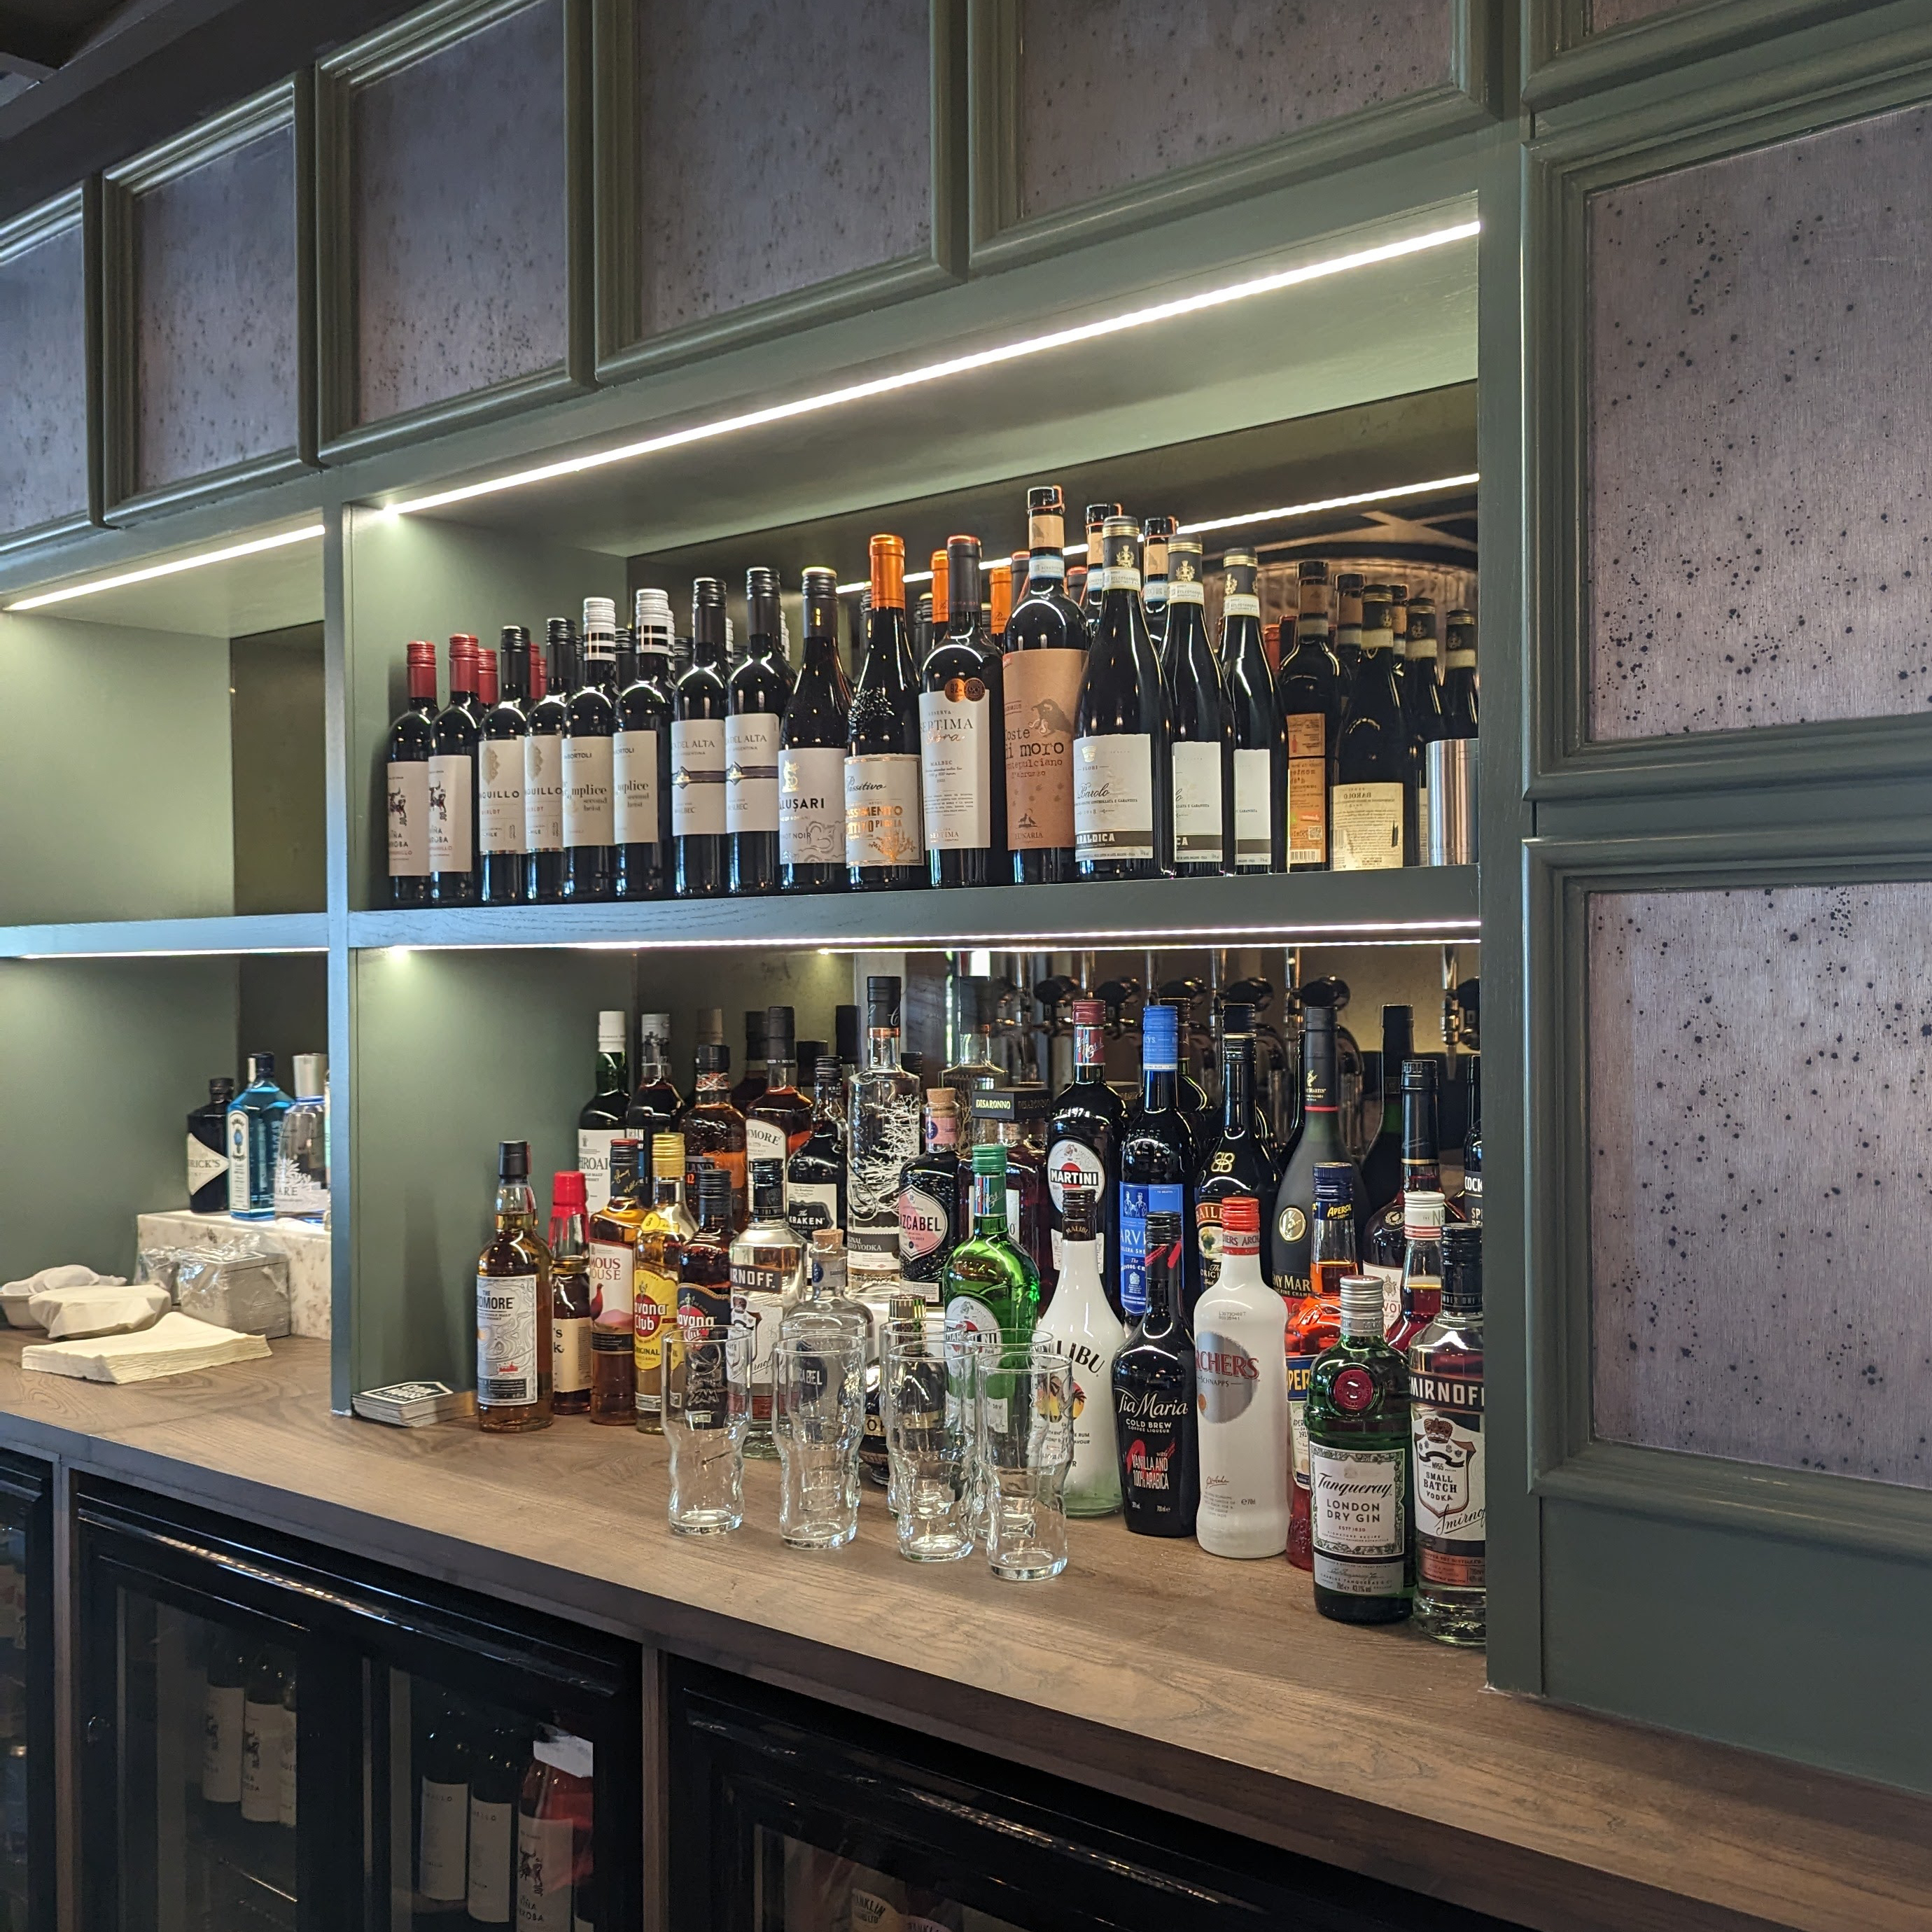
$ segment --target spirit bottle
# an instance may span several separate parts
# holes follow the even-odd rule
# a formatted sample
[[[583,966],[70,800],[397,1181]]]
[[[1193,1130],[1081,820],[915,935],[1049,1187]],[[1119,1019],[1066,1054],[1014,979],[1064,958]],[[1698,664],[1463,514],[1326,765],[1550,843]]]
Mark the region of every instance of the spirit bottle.
[[[796,1088],[795,1013],[790,1006],[776,1006],[769,1008],[764,1018],[764,1076],[762,1092],[745,1108],[747,1160],[772,1159],[782,1164],[805,1144],[813,1128],[812,1106]]]
[[[730,1177],[723,1168],[700,1162],[697,1168],[697,1230],[676,1244],[676,1316],[680,1323],[730,1323],[732,1317],[730,1252],[734,1218]]]
[[[593,1300],[589,1275],[585,1176],[574,1170],[554,1174],[549,1243],[552,1260],[551,1280],[553,1408],[554,1414],[586,1414],[590,1408]]]
[[[1305,1404],[1313,1364],[1340,1338],[1340,1279],[1359,1273],[1354,1214],[1353,1171],[1348,1162],[1322,1162],[1315,1170],[1310,1292],[1288,1299],[1289,1315],[1286,1341],[1292,1489],[1287,1553],[1289,1563],[1305,1570],[1313,1568],[1310,1520],[1310,1478]]]
[[[1436,1317],[1442,1304],[1443,1265],[1442,1244],[1446,1204],[1440,1192],[1421,1191],[1406,1192],[1403,1197],[1407,1244],[1400,1292],[1400,1314],[1388,1330],[1390,1345],[1403,1353]]]
[[[589,1272],[592,1300],[590,1420],[612,1426],[631,1424],[635,1417],[634,1304],[637,1235],[645,1212],[639,1177],[640,1143],[626,1137],[610,1144],[611,1192],[604,1208],[591,1216],[588,1222]]]
[[[1376,1623],[1405,1620],[1412,1612],[1414,1582],[1408,1372],[1402,1357],[1384,1340],[1382,1284],[1375,1276],[1357,1274],[1344,1277],[1340,1285],[1342,1335],[1314,1365],[1305,1408],[1311,1468],[1314,1600],[1318,1612],[1340,1622]]]
[[[1442,1309],[1408,1348],[1417,1550],[1416,1622],[1429,1634],[1450,1643],[1480,1645],[1486,1630],[1486,1466],[1484,1456],[1484,1335],[1480,1226],[1454,1226],[1443,1229]]]
[[[236,1090],[234,1080],[224,1076],[208,1082],[209,1100],[187,1115],[187,1168],[189,1208],[195,1213],[225,1212],[229,1204],[229,1161],[226,1150],[226,1114]]]
[[[973,1236],[952,1250],[941,1275],[941,1295],[949,1333],[978,1338],[987,1346],[1023,1345],[1032,1337],[1039,1321],[1041,1297],[1040,1276],[1031,1259],[1013,1240],[1009,1231],[1006,1188],[1008,1149],[994,1142],[974,1148],[972,1161],[974,1187]]]
[[[1315,1169],[1322,1162],[1346,1162],[1352,1175],[1352,1195],[1358,1225],[1366,1216],[1361,1180],[1342,1141],[1338,1124],[1339,1083],[1336,1067],[1336,1023],[1333,1006],[1310,1004],[1305,1007],[1304,1038],[1304,1096],[1303,1129],[1284,1169],[1275,1198],[1271,1254],[1274,1284],[1278,1292],[1292,1298],[1307,1294],[1310,1286],[1310,1250]]]
[[[1401,1130],[1400,1187],[1382,1208],[1371,1214],[1364,1236],[1365,1257],[1371,1268],[1392,1284],[1399,1282],[1404,1262],[1406,1236],[1404,1202],[1409,1193],[1443,1192],[1440,1165],[1437,1068],[1434,1059],[1406,1059],[1400,1072]],[[1466,1217],[1460,1205],[1448,1204],[1444,1219],[1458,1221]]]
[[[764,1092],[766,1078],[767,1010],[746,1010],[744,1016],[745,1049],[744,1074],[730,1091],[733,1104],[744,1113]],[[722,1030],[718,1036],[722,1040]]]
[[[697,1094],[680,1123],[692,1168],[687,1171],[688,1180],[698,1158],[707,1159],[727,1174],[732,1185],[734,1221],[742,1224],[745,1205],[746,1132],[745,1119],[730,1096],[729,1050],[720,1042],[700,1041],[694,1054]]]
[[[822,1228],[844,1228],[845,1220],[847,1151],[842,1069],[836,1057],[820,1053],[814,1062],[811,1127],[804,1143],[790,1154],[787,1168],[787,1217],[806,1238]]]
[[[1074,1382],[1073,1450],[1064,1488],[1064,1504],[1069,1516],[1102,1516],[1121,1507],[1120,1475],[1114,1423],[1112,1381],[1114,1360],[1126,1340],[1126,1332],[1107,1299],[1101,1277],[1096,1202],[1090,1189],[1076,1186],[1066,1190],[1061,1216],[1059,1283],[1036,1334],[1071,1364]]]
[[[896,1257],[899,1235],[898,1197],[904,1168],[920,1150],[920,1082],[899,1064],[901,980],[896,976],[868,976],[867,1060],[851,1083],[847,1235],[851,1252],[875,1258]]]
[[[328,1106],[326,1056],[307,1053],[294,1056],[295,1100],[282,1118],[278,1138],[274,1208],[277,1215],[327,1222],[330,1209]]]
[[[1193,1326],[1199,1430],[1201,1497],[1196,1534],[1204,1551],[1227,1558],[1270,1558],[1284,1553],[1291,1513],[1286,1378],[1278,1366],[1283,1360],[1288,1308],[1260,1271],[1261,1210],[1258,1196],[1242,1192],[1226,1196],[1221,1210],[1221,1266],[1196,1308]]]
[[[898,1204],[900,1273],[904,1280],[916,1286],[921,1296],[936,1298],[944,1268],[964,1222],[958,1205],[961,1170],[958,1148],[958,1096],[952,1086],[927,1090],[924,1150],[907,1165],[902,1174]]]
[[[1143,1092],[1123,1136],[1120,1169],[1120,1296],[1123,1314],[1131,1321],[1145,1313],[1149,1305],[1146,1264],[1148,1216],[1156,1212],[1174,1214],[1187,1226],[1192,1216],[1192,1137],[1178,1102],[1178,1015],[1171,1005],[1150,1004],[1142,1014]],[[1190,1242],[1185,1273],[1198,1280]]]
[[[745,1446],[747,1454],[769,1459],[776,1454],[772,1435],[772,1362],[783,1315],[805,1289],[804,1242],[785,1218],[784,1162],[776,1158],[755,1158],[750,1162],[752,1203],[750,1223],[730,1244],[730,1273],[734,1371],[749,1381],[751,1410]]]
[[[643,1432],[662,1433],[662,1351],[664,1327],[676,1317],[676,1254],[680,1244],[694,1231],[695,1224],[685,1207],[686,1144],[682,1134],[659,1133],[651,1141],[651,1200],[636,1226],[633,1343],[636,1426]]]
[[[623,1124],[628,1135],[647,1144],[655,1135],[673,1131],[684,1109],[684,1099],[670,1078],[668,1058],[670,1037],[670,1016],[664,1013],[649,1013],[641,1016],[639,1024],[638,1083],[626,1110]]]
[[[1006,1149],[1006,1216],[1009,1237],[1032,1261],[1040,1276],[1043,1298],[1052,1295],[1057,1279],[1045,1223],[1044,1204],[1046,1196],[1042,1162],[1028,1142],[1018,1114],[1018,1090],[1004,1084],[980,1088],[973,1096],[970,1148],[997,1143]],[[967,1162],[960,1169],[956,1225],[962,1228],[970,1226],[974,1213],[970,1150]]]
[[[272,1220],[281,1122],[292,1102],[275,1083],[274,1054],[259,1054],[248,1057],[248,1085],[230,1102],[226,1117],[229,1211],[234,1218],[252,1220]]]
[[[970,1115],[975,1093],[982,1087],[1003,1084],[1008,1078],[1006,1070],[993,1058],[992,1040],[998,1002],[997,989],[990,978],[963,976],[956,982],[956,1012],[959,1043],[958,1059],[943,1071],[941,1082],[956,1095],[962,1115]]]
[[[1093,1197],[1094,1233],[1102,1282],[1110,1306],[1120,1314],[1118,1215],[1119,1149],[1126,1109],[1105,1078],[1106,1006],[1096,999],[1074,1002],[1074,1072],[1072,1082],[1054,1100],[1047,1131],[1046,1174],[1050,1203],[1049,1216],[1057,1263],[1066,1197],[1072,1189],[1085,1188]]]
[[[1180,1297],[1184,1275],[1184,1222],[1178,1214],[1158,1210],[1147,1217],[1145,1265],[1148,1303],[1114,1361],[1112,1387],[1125,1520],[1129,1529],[1142,1534],[1179,1538],[1194,1534],[1199,1499],[1195,1358],[1181,1317]]]
[[[479,1256],[477,1266],[476,1378],[478,1426],[485,1432],[514,1432],[548,1427],[552,1419],[550,1254],[537,1234],[537,1208],[529,1182],[529,1144],[517,1142],[500,1144],[495,1234]]]
[[[1196,1192],[1194,1228],[1198,1280],[1203,1294],[1213,1287],[1220,1273],[1222,1203],[1234,1195],[1248,1195],[1271,1206],[1279,1178],[1273,1156],[1258,1132],[1254,1102],[1254,1043],[1252,1006],[1233,1002],[1222,1010],[1222,1110],[1219,1134],[1202,1166]]]
[[[1413,1012],[1408,1005],[1388,1004],[1382,1008],[1382,1042],[1381,1060],[1382,1111],[1378,1132],[1361,1162],[1363,1180],[1370,1222],[1392,1202],[1397,1202],[1404,1184],[1402,1160],[1402,1071],[1413,1053]]]
[[[585,1177],[587,1208],[592,1214],[602,1210],[610,1196],[610,1148],[613,1142],[625,1131],[628,1099],[626,1052],[628,1016],[622,1010],[608,1010],[598,1012],[596,1089],[579,1114],[578,1126],[578,1168]]]
[[[848,1258],[841,1231],[831,1228],[814,1232],[806,1258],[806,1283],[803,1292],[780,1318],[778,1339],[784,1342],[800,1339],[827,1322],[842,1329],[846,1339],[866,1344],[872,1334],[872,1319],[865,1305],[847,1296]]]

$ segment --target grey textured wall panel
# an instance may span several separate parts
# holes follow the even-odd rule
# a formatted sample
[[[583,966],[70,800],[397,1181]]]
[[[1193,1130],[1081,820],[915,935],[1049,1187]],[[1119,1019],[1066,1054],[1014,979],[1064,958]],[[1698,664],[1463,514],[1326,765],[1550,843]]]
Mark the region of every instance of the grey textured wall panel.
[[[656,334],[927,249],[931,240],[930,30],[927,0],[848,0],[828,40],[830,15],[776,0],[728,8],[695,0],[639,0],[637,21],[640,298],[644,334]]]
[[[1687,4],[1688,0],[1588,0],[1588,32],[1600,34],[1623,25],[1649,18]]]
[[[284,125],[136,196],[134,211],[137,416],[136,488],[146,490],[295,446],[298,437],[300,386],[293,128]]]
[[[561,363],[567,347],[565,45],[561,0],[538,3],[355,92],[352,125],[360,422],[372,422]]]
[[[1593,895],[1589,930],[1588,1130],[1595,1432],[1606,1439],[1925,1486],[1932,1484],[1932,1330],[1925,1312],[1926,1237],[1932,1210],[1932,984],[1924,974],[1924,934],[1932,926],[1932,884]]]
[[[1932,296],[1932,116],[1914,108],[1598,194],[1588,208],[1589,298],[1588,666],[1591,736],[1607,740],[1924,711],[1932,699],[1932,652],[1924,610],[1932,572],[1932,496],[1924,458],[1932,428],[1922,343]]]
[[[1020,201],[1023,218],[1051,212],[1232,150],[1249,147],[1447,82],[1451,74],[1451,8],[1446,0],[1222,0],[1212,7],[1154,8],[1136,0],[1023,0],[1018,86]]]
[[[0,344],[5,344],[6,380],[0,383],[0,532],[21,530],[86,511],[88,506],[87,411],[85,250],[82,229],[77,222],[0,263]]]

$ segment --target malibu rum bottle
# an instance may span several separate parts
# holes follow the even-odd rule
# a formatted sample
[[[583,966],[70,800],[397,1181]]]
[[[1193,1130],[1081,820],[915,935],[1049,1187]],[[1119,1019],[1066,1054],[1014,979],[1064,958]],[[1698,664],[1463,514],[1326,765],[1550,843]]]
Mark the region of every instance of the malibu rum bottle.
[[[1382,1286],[1377,1276],[1355,1274],[1340,1282],[1342,1338],[1314,1364],[1304,1410],[1311,1472],[1314,1600],[1318,1612],[1334,1619],[1355,1624],[1403,1621],[1412,1614],[1414,1583],[1408,1374],[1402,1358],[1384,1340]]]
[[[526,1142],[500,1143],[495,1234],[479,1255],[477,1269],[477,1400],[479,1427],[486,1432],[517,1432],[549,1426],[552,1420],[552,1362],[550,1257],[537,1231],[537,1207],[529,1181],[530,1150]]]

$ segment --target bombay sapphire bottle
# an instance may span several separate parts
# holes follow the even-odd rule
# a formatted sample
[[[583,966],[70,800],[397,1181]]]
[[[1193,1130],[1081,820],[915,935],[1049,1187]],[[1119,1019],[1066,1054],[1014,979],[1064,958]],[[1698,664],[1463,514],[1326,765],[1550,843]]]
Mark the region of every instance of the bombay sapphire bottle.
[[[270,1053],[249,1056],[248,1087],[231,1102],[227,1115],[230,1214],[239,1219],[269,1220],[274,1215],[274,1187],[282,1120],[292,1102],[274,1082],[274,1057]]]

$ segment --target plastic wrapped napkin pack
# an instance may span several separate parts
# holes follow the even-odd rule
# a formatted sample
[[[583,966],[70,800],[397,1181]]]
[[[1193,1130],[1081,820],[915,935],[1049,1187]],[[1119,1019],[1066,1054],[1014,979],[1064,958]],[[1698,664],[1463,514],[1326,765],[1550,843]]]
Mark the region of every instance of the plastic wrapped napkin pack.
[[[75,1264],[56,1267],[0,1288],[0,1306],[11,1325],[44,1329],[52,1340],[144,1330],[172,1307],[197,1321],[238,1332],[278,1339],[290,1333],[288,1264],[285,1257],[262,1253],[244,1239],[205,1249],[159,1249],[142,1251],[139,1280],[132,1284]]]
[[[123,1277],[100,1275],[76,1264],[42,1270],[39,1274],[0,1287],[0,1300],[10,1324],[42,1329],[52,1339],[130,1332],[149,1327],[170,1306],[165,1292],[153,1284],[128,1284]]]

